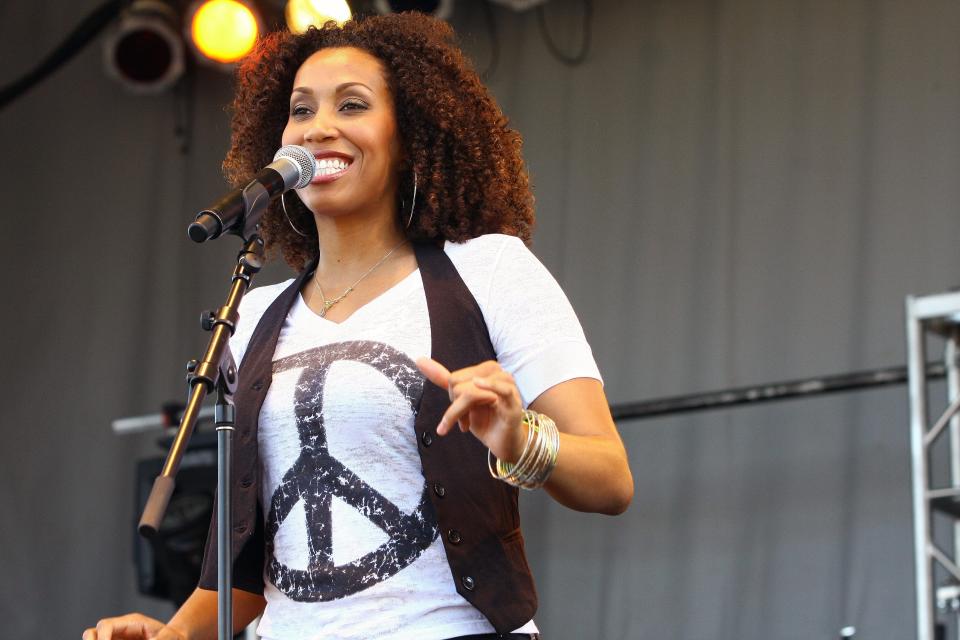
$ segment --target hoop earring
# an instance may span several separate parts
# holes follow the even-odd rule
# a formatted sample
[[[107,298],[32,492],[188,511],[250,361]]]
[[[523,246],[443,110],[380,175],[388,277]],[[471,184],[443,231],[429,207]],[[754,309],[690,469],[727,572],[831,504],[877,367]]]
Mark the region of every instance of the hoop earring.
[[[409,229],[411,225],[413,217],[417,192],[418,183],[416,170],[414,168],[413,173],[413,191],[411,204],[408,219],[405,228]]]
[[[284,213],[289,224],[294,231],[298,234],[303,237],[307,237],[307,235],[298,229],[293,223],[290,217],[285,204],[285,199],[286,191],[281,196],[281,205]]]

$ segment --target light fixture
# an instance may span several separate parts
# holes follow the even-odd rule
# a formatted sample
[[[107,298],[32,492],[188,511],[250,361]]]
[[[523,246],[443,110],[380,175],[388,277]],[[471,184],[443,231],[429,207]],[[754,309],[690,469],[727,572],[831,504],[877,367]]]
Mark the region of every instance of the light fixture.
[[[288,0],[285,9],[285,17],[289,30],[294,33],[304,33],[310,25],[319,27],[331,20],[341,25],[351,18],[351,10],[346,0]]]
[[[262,20],[253,6],[244,0],[201,0],[193,3],[187,13],[185,22],[188,40],[200,59],[229,70],[231,66],[252,51],[259,36],[263,31]]]
[[[540,4],[544,4],[547,0],[491,0],[497,3],[508,7],[519,12],[528,10]]]
[[[121,17],[117,27],[104,41],[104,62],[107,72],[134,93],[153,94],[166,90],[180,78],[184,70],[184,58],[183,43],[178,31],[178,13],[166,3],[156,0],[135,0]]]
[[[403,12],[404,11],[417,11],[428,14],[440,19],[448,20],[452,12],[453,4],[453,0],[375,0],[374,6],[378,12],[382,14]]]

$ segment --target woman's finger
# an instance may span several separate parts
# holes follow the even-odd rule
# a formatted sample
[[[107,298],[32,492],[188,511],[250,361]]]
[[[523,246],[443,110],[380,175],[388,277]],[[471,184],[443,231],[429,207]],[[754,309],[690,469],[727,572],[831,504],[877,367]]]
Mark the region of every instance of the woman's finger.
[[[478,388],[492,391],[505,398],[512,398],[517,390],[516,386],[509,374],[505,374],[505,376],[474,377],[472,381]]]
[[[122,638],[148,638],[147,634],[141,621],[131,619],[131,616],[124,616],[117,618],[104,619],[98,622],[94,638],[97,640],[118,640]]]
[[[86,629],[82,636],[83,640],[146,640],[164,627],[162,622],[138,613],[133,613],[118,617],[101,619],[94,628]]]
[[[113,635],[114,619],[106,619],[98,621],[95,632],[95,636],[96,640],[111,640]]]
[[[448,389],[450,385],[451,372],[439,362],[428,357],[421,357],[416,360],[417,366],[429,381],[443,389]]]
[[[458,422],[473,407],[480,404],[484,405],[495,404],[499,397],[493,392],[480,389],[473,385],[469,385],[460,385],[453,391],[454,399],[443,416],[437,428],[438,435],[446,435],[454,423]]]
[[[449,384],[454,385],[470,382],[474,377],[486,377],[495,375],[501,372],[505,373],[496,361],[485,361],[473,366],[467,367],[450,372],[450,377]]]

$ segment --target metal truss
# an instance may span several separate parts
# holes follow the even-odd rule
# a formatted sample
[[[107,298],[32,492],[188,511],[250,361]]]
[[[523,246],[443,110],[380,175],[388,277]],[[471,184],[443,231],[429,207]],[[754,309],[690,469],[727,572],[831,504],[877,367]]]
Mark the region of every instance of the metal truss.
[[[910,417],[917,622],[918,640],[938,640],[937,610],[960,611],[960,568],[957,564],[957,554],[960,549],[960,395],[960,375],[957,370],[960,353],[960,291],[943,294],[906,298],[906,309]],[[945,340],[944,356],[947,385],[946,408],[931,426],[928,367],[926,362],[927,340],[932,334]],[[932,487],[933,448],[946,432],[949,441],[950,487]],[[951,519],[952,531],[947,548],[940,546],[934,538],[933,516],[936,512]],[[946,577],[946,582],[937,585],[938,574]],[[955,633],[960,633],[955,623]]]

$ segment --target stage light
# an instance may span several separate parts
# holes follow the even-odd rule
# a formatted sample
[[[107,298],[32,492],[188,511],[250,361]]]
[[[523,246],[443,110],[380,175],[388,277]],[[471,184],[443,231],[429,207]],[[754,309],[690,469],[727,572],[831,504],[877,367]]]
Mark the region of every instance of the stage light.
[[[548,0],[492,0],[499,4],[504,5],[518,12],[525,11],[539,5],[543,4]]]
[[[294,33],[304,33],[310,25],[321,26],[328,21],[332,20],[341,25],[351,18],[351,10],[346,0],[288,0],[285,10],[286,21],[290,31]]]
[[[374,6],[378,12],[383,14],[407,11],[417,11],[423,13],[428,14],[440,19],[448,19],[452,13],[453,0],[375,0]]]
[[[205,0],[193,3],[187,15],[188,40],[202,59],[222,65],[231,65],[251,52],[262,30],[261,19],[251,5],[239,0]]]
[[[178,14],[167,4],[158,0],[135,0],[121,17],[117,27],[104,41],[104,62],[107,72],[132,92],[144,94],[158,93],[170,87],[180,78],[184,70],[184,57],[183,44],[178,27]]]

